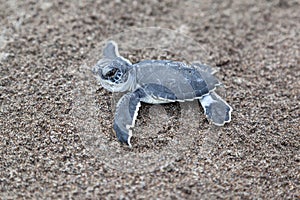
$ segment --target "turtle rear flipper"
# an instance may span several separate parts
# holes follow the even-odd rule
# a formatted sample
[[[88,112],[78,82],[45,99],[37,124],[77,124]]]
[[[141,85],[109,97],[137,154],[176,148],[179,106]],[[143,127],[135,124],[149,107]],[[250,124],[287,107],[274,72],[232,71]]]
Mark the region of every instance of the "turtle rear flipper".
[[[204,110],[204,112],[208,119],[212,121],[215,125],[220,126],[224,125],[226,123],[231,121],[231,116],[232,108],[219,96],[214,92],[213,91],[206,95],[204,96],[200,99],[199,100]]]

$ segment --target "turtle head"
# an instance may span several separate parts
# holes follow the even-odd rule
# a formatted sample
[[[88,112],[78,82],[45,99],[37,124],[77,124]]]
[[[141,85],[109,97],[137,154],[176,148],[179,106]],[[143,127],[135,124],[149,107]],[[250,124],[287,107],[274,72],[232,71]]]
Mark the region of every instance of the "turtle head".
[[[93,68],[93,72],[96,76],[102,86],[106,89],[113,92],[122,92],[130,90],[134,81],[134,77],[132,74],[132,64],[126,59],[120,56],[118,52],[117,44],[113,41],[109,41],[103,51],[103,58],[97,62],[96,66]]]

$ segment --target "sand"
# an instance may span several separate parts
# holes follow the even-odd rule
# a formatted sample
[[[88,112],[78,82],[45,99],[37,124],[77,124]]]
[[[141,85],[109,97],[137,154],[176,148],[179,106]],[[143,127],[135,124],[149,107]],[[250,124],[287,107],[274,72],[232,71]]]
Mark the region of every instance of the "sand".
[[[24,3],[20,1],[1,1],[0,8],[0,199],[104,199],[229,199],[300,199],[300,130],[299,126],[300,118],[300,36],[299,1],[208,1],[153,1],[142,1],[62,2],[31,1]],[[216,128],[207,121],[197,103],[158,105],[154,106],[142,104],[134,133],[132,150],[120,145],[116,140],[112,127],[115,104],[118,96],[106,91],[96,83],[89,71],[91,64],[101,57],[102,44],[109,38],[120,38],[120,52],[134,63],[144,59],[170,59],[188,61],[195,58],[201,58],[218,70],[217,76],[224,83],[223,96],[234,109],[231,122],[220,128]],[[167,51],[155,45],[165,45],[174,47]],[[204,48],[203,52],[195,50],[197,46]],[[152,46],[147,49],[143,45]],[[153,29],[147,27],[161,27]],[[131,30],[125,34],[121,32]]]

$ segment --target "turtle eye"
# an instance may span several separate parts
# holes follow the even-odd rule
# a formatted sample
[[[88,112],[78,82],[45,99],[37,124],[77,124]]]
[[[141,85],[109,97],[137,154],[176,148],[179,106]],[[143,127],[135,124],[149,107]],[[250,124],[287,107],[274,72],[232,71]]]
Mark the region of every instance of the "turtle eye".
[[[116,75],[119,70],[116,68],[114,68],[110,70],[103,76],[108,79],[112,78]]]
[[[102,71],[102,77],[103,79],[111,81],[112,83],[116,83],[117,84],[122,82],[122,79],[123,73],[120,69],[116,68],[107,68]]]

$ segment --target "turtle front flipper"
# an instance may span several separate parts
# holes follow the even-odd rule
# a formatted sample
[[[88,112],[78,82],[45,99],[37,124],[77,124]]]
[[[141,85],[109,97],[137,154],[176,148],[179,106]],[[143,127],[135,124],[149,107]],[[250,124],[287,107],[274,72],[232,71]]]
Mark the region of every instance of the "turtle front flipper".
[[[204,110],[204,112],[208,119],[210,119],[215,125],[220,126],[224,125],[226,123],[231,121],[231,114],[232,110],[231,106],[226,103],[223,99],[214,92],[213,91],[206,95],[204,96],[200,99],[199,100]]]
[[[138,112],[138,110],[140,106],[140,101],[145,95],[145,94],[142,89],[139,89],[135,91],[134,92],[125,94],[119,101],[117,105],[114,122],[114,129],[116,133],[116,135],[118,139],[121,143],[125,143],[131,147],[131,145],[130,140],[132,136],[132,132],[130,128],[134,127],[135,122]]]
[[[106,58],[113,59],[117,57],[120,57],[118,50],[118,45],[113,41],[109,41],[106,45],[104,49],[103,50],[103,57]]]

